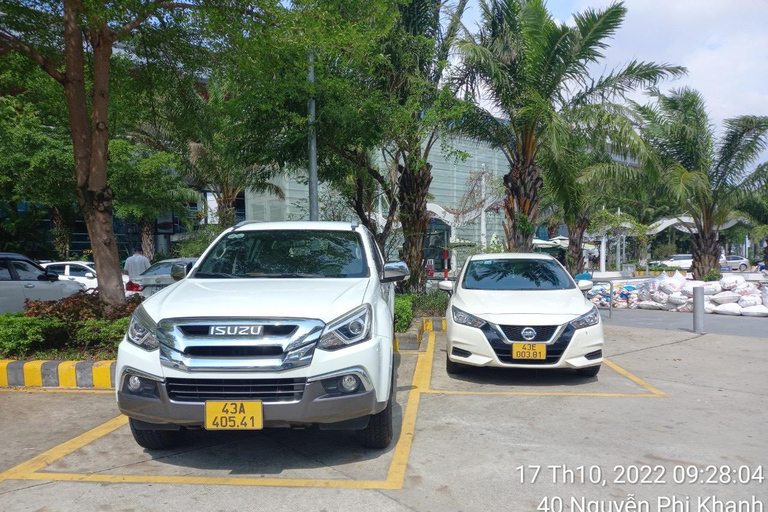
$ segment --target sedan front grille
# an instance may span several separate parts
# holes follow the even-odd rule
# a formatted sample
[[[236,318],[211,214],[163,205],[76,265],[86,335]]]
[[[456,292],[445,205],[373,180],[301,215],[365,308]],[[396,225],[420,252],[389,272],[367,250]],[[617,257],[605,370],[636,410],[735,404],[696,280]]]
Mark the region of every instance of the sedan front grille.
[[[508,364],[537,365],[545,365],[556,364],[560,359],[567,348],[575,332],[575,328],[569,324],[562,332],[555,342],[546,346],[546,358],[537,360],[521,359],[512,359],[512,346],[503,340],[501,336],[497,331],[486,324],[482,330],[500,362]],[[517,342],[523,342],[523,340],[514,340]]]
[[[166,386],[169,398],[174,401],[181,402],[204,402],[208,400],[260,400],[266,402],[285,402],[301,400],[306,383],[306,378],[256,379],[202,379],[168,378]]]
[[[499,326],[504,333],[508,340],[516,342],[542,342],[549,341],[559,326],[558,325],[550,326],[521,326],[501,325]],[[533,328],[536,332],[535,337],[529,340],[522,337],[522,331],[527,328]]]

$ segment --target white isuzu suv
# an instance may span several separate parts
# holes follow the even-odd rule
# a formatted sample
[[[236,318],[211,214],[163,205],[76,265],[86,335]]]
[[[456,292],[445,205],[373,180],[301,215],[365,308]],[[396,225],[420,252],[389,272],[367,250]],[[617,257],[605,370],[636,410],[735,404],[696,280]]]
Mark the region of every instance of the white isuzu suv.
[[[393,315],[394,295],[393,282],[408,278],[408,268],[401,262],[386,264],[370,232],[355,223],[307,222],[257,223],[246,221],[221,233],[190,270],[174,268],[174,275],[181,280],[147,299],[133,314],[126,336],[119,347],[116,369],[116,392],[119,409],[130,418],[130,428],[138,444],[149,449],[170,448],[182,441],[187,429],[227,430],[317,426],[321,428],[360,430],[365,447],[384,448],[391,442],[394,393]]]

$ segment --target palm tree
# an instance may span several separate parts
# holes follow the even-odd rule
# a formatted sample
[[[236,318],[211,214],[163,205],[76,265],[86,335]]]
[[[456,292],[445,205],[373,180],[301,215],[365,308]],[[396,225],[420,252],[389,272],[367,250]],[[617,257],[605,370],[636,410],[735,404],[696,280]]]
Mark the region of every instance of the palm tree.
[[[649,182],[654,183],[654,175],[670,190],[686,179],[696,182],[688,194],[678,195],[676,202],[679,215],[692,217],[692,248],[694,278],[699,279],[718,267],[720,252],[719,233],[721,225],[733,217],[741,203],[748,197],[760,192],[765,193],[768,176],[768,164],[752,167],[768,144],[768,116],[740,116],[726,120],[723,135],[718,139],[716,128],[711,122],[702,96],[695,90],[682,88],[665,95],[653,88],[651,95],[656,101],[655,105],[635,106],[642,117],[641,132],[658,157],[651,160],[654,168],[649,168]]]
[[[614,109],[615,105],[607,102],[623,97],[630,90],[655,84],[664,78],[685,73],[684,68],[634,60],[624,66],[596,79],[590,77],[588,68],[602,59],[608,40],[622,24],[626,11],[622,3],[616,3],[602,10],[589,9],[574,15],[575,25],[557,24],[547,9],[544,0],[480,0],[482,18],[477,35],[468,34],[458,45],[463,57],[463,68],[455,78],[468,93],[478,97],[487,93],[495,108],[506,119],[498,120],[488,110],[478,109],[465,117],[463,124],[466,131],[500,149],[509,161],[509,171],[504,178],[506,197],[504,208],[507,221],[505,228],[509,249],[520,251],[532,251],[533,228],[538,218],[544,177],[538,158],[540,150],[546,146],[558,159],[560,151],[566,144],[569,128],[565,115],[594,118]]]

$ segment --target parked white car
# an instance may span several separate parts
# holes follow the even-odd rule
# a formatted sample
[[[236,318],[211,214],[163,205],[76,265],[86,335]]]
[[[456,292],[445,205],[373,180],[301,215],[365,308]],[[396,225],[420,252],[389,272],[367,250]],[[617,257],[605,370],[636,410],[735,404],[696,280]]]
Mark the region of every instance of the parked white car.
[[[677,254],[672,256],[666,260],[659,262],[662,266],[674,267],[686,270],[690,269],[693,265],[693,260],[691,254]]]
[[[0,252],[0,314],[5,313],[23,311],[25,299],[36,300],[59,300],[74,294],[85,289],[80,283],[59,280],[59,276],[53,272],[49,272],[27,257],[14,253]]]
[[[54,262],[44,263],[41,265],[49,271],[58,274],[60,280],[67,280],[77,282],[83,285],[88,290],[97,288],[98,284],[95,263],[86,261],[63,261],[61,262]],[[128,276],[122,275],[124,288],[128,280]]]
[[[202,255],[186,277],[146,299],[133,315],[125,339],[119,346],[116,370],[116,392],[119,409],[130,418],[131,431],[138,444],[149,449],[169,448],[181,442],[187,428],[230,430],[317,425],[321,428],[360,430],[364,446],[382,448],[391,443],[394,394],[393,324],[394,282],[409,276],[404,263],[385,264],[371,234],[358,224],[322,222],[282,222],[278,223],[242,223],[223,232]],[[184,268],[176,266],[173,274],[183,278]]]
[[[741,256],[734,255],[730,255],[726,256],[721,255],[719,263],[721,267],[727,267],[735,271],[745,272],[752,267],[751,263],[748,259]]]
[[[137,278],[135,280],[135,286],[130,290],[138,293],[145,298],[154,294],[166,287],[176,282],[171,275],[171,271],[174,265],[180,265],[186,268],[191,268],[198,258],[173,258],[154,263]]]
[[[535,368],[539,369],[570,368],[584,376],[593,377],[598,374],[603,360],[604,335],[600,314],[583,292],[592,288],[592,281],[583,280],[576,283],[560,264],[548,254],[498,254],[476,255],[469,258],[456,282],[442,281],[438,288],[452,293],[446,314],[447,340],[446,368],[449,374],[456,374],[470,366],[485,366],[511,368]]]

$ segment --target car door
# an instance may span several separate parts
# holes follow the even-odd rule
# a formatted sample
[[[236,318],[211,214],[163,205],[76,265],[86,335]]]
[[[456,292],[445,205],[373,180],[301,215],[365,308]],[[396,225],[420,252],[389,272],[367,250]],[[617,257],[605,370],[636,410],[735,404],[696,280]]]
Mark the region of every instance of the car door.
[[[68,264],[67,280],[74,281],[80,283],[87,289],[97,288],[97,281],[94,271],[85,265],[79,264]],[[89,278],[88,275],[94,276]]]
[[[0,314],[11,312],[22,311],[24,307],[24,303],[25,295],[23,286],[21,282],[15,279],[10,269],[10,265],[8,260],[0,260]]]
[[[43,269],[28,261],[18,260],[10,260],[11,265],[23,287],[25,298],[32,300],[58,300],[63,297],[61,284],[57,281],[49,281],[47,278],[42,280],[38,278],[46,273]]]

